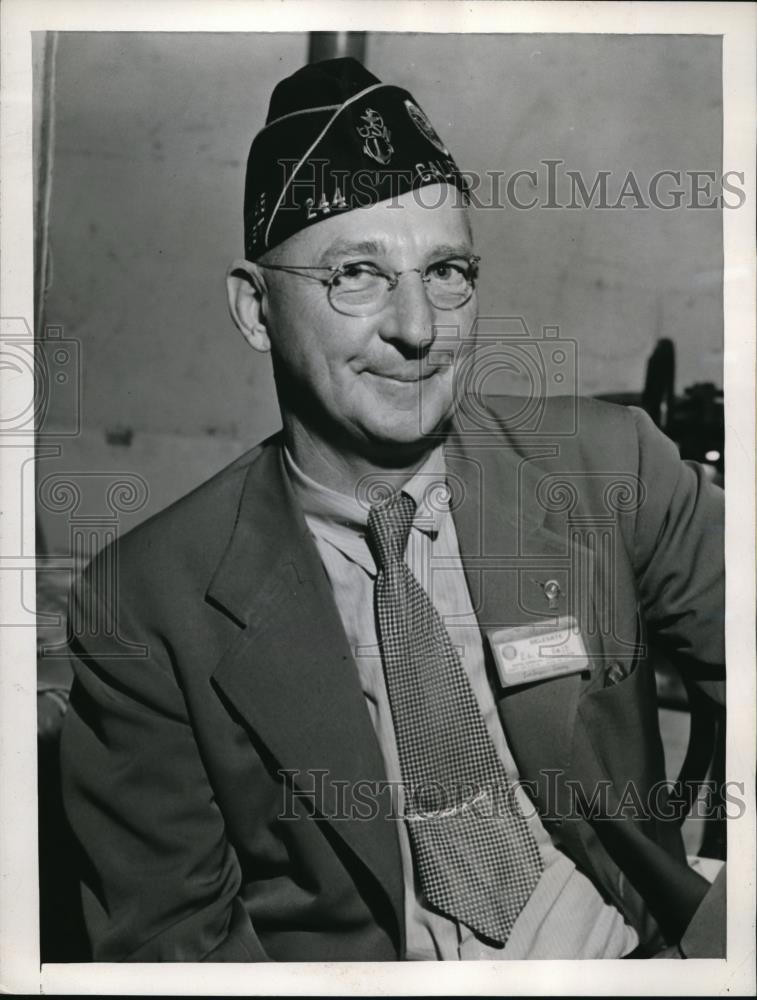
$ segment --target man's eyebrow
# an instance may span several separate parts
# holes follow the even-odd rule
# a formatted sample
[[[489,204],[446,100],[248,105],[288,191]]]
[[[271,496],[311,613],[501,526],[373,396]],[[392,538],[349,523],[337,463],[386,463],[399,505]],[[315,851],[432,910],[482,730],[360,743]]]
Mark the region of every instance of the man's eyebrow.
[[[450,244],[440,244],[435,246],[429,253],[428,257],[465,257],[473,255],[473,249],[469,242],[464,243]]]
[[[386,248],[382,242],[373,240],[351,241],[336,241],[324,251],[319,259],[319,263],[327,263],[337,257],[358,255],[377,256],[385,252]]]

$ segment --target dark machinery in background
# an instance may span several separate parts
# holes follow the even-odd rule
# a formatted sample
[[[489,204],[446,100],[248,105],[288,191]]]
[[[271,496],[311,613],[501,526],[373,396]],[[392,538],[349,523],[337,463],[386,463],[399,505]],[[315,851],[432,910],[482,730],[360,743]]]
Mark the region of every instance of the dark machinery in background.
[[[621,404],[638,406],[644,409],[661,429],[677,444],[682,458],[700,462],[710,470],[711,478],[722,487],[724,467],[724,412],[723,391],[711,383],[696,383],[685,388],[681,397],[675,395],[675,346],[672,340],[664,338],[658,341],[648,360],[644,388],[641,393],[617,393],[599,394],[597,398]]]

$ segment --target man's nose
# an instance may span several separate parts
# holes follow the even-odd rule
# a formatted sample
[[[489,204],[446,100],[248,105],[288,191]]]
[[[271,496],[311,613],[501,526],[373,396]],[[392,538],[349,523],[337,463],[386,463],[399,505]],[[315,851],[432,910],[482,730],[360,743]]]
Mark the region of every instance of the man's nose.
[[[416,271],[407,271],[401,275],[397,284],[391,293],[388,305],[382,314],[379,332],[383,339],[416,351],[428,346],[432,342],[434,335],[434,310],[426,294],[426,290],[420,274]]]

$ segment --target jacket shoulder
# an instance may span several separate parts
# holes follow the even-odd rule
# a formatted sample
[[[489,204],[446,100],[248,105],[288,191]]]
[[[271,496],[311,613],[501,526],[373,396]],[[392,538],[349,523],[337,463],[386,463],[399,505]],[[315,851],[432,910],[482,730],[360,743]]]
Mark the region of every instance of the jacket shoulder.
[[[521,454],[532,454],[536,445],[548,445],[554,452],[555,462],[584,467],[637,467],[641,439],[663,437],[643,410],[582,396],[559,396],[530,399],[504,395],[486,397],[485,406],[499,425],[504,441]]]

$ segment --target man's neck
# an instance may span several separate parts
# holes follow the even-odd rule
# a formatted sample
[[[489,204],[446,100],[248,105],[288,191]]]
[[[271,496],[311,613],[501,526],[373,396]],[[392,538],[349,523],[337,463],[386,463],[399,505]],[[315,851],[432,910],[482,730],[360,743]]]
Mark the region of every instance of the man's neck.
[[[320,484],[340,493],[354,495],[358,484],[367,477],[390,471],[392,483],[400,485],[410,479],[439,443],[438,438],[431,438],[404,452],[398,448],[395,452],[396,461],[382,461],[378,454],[372,456],[357,449],[344,448],[325,440],[298,422],[284,420],[284,431],[286,443],[292,457],[301,471]]]

